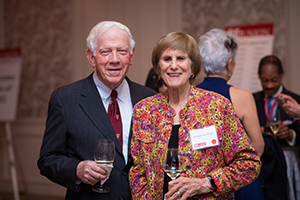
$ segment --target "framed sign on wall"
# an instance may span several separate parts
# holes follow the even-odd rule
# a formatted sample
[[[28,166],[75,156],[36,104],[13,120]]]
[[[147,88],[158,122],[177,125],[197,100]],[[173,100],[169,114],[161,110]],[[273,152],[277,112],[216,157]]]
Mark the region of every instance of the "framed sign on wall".
[[[0,121],[6,122],[9,121],[15,121],[16,115],[18,100],[20,82],[21,72],[21,53],[20,49],[9,49],[7,50],[0,50]]]
[[[242,26],[226,27],[225,30],[234,34],[236,37],[238,45],[238,48],[236,56],[236,66],[234,72],[232,76],[228,82],[229,84],[239,88],[246,89],[252,93],[262,90],[261,84],[258,75],[258,66],[259,62],[264,56],[269,55],[273,53],[273,43],[274,39],[273,32],[273,23],[266,24],[248,25]]]

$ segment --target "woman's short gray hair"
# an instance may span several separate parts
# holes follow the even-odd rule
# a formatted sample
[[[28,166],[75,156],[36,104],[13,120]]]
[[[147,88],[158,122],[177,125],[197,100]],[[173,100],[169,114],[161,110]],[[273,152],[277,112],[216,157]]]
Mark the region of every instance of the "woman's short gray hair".
[[[94,26],[90,32],[86,40],[87,47],[92,51],[94,56],[95,56],[97,44],[97,38],[108,29],[113,26],[116,26],[123,30],[127,32],[129,37],[130,43],[130,51],[131,55],[133,53],[133,49],[135,45],[135,42],[131,34],[130,29],[126,26],[118,22],[112,21],[103,21]]]
[[[235,60],[236,52],[238,47],[237,43],[236,38],[232,33],[224,31],[224,30],[215,28],[209,31],[203,35],[199,38],[199,43],[198,45],[202,59],[202,64],[205,74],[216,75],[226,75],[226,67],[231,57],[234,64]]]

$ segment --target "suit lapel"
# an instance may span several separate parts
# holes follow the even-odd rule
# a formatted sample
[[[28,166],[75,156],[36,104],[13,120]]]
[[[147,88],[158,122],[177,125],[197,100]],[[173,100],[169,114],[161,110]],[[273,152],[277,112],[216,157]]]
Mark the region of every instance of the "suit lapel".
[[[130,93],[131,97],[132,105],[133,106],[141,100],[141,97],[145,96],[144,95],[143,91],[144,93],[144,91],[139,90],[136,86],[135,83],[133,83],[127,76],[126,79],[129,85],[130,89]]]
[[[79,103],[81,107],[92,122],[98,129],[100,133],[101,134],[106,138],[114,141],[116,149],[119,154],[123,155],[121,147],[114,132],[114,131],[108,116],[102,102],[101,98],[95,85],[93,80],[93,76],[91,74],[84,82],[82,87],[80,101],[79,99]]]
[[[264,95],[264,94],[262,91],[259,95],[261,96],[258,98],[258,102],[257,106],[258,116],[261,122],[260,125],[262,126],[266,126],[267,122],[267,117],[265,111]]]

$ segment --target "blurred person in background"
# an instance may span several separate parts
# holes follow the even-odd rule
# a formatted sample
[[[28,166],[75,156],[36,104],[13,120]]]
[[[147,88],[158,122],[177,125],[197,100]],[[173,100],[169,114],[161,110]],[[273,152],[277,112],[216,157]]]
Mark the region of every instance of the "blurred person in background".
[[[276,110],[279,109],[281,122],[279,131],[276,135],[276,137],[281,146],[292,146],[295,144],[295,140],[298,134],[300,134],[300,128],[298,122],[293,123],[293,121],[283,109],[279,106],[275,99],[275,97],[282,93],[282,94],[286,94],[292,97],[299,103],[300,101],[300,96],[286,89],[281,82],[282,78],[283,80],[284,73],[281,61],[274,55],[268,55],[261,59],[259,65],[258,74],[263,90],[253,94],[255,100],[261,128],[263,132],[269,132],[268,126],[269,128],[271,118],[275,115]]]
[[[270,123],[275,116],[279,111],[279,129],[276,135],[276,140],[280,145],[283,150],[286,162],[287,187],[287,197],[283,199],[300,199],[300,194],[299,166],[297,163],[297,139],[299,142],[300,132],[300,126],[299,122],[288,115],[280,105],[282,104],[277,97],[281,94],[285,94],[290,96],[295,99],[299,104],[300,100],[300,96],[286,89],[281,82],[284,76],[284,70],[280,59],[274,55],[267,55],[260,60],[258,68],[258,74],[263,90],[253,94],[256,103],[257,111],[262,132],[272,135],[274,135],[270,129]],[[274,187],[268,194],[276,194],[277,192],[284,191]]]
[[[238,47],[235,36],[230,33],[220,29],[212,29],[199,38],[199,47],[203,69],[206,76],[203,82],[196,86],[200,88],[219,93],[231,101],[235,112],[241,121],[252,144],[260,156],[263,154],[264,148],[264,142],[260,128],[254,99],[252,95],[249,91],[231,86],[232,85],[227,84],[234,71],[236,65],[235,58]],[[259,179],[256,179],[253,183],[235,192],[235,199],[247,200],[246,199],[252,200],[253,199],[260,200],[264,199],[262,187]]]
[[[151,68],[151,70],[149,71],[145,85],[146,86],[151,88],[157,92],[163,92],[167,89],[165,85],[161,79],[156,73],[154,69],[155,68]]]

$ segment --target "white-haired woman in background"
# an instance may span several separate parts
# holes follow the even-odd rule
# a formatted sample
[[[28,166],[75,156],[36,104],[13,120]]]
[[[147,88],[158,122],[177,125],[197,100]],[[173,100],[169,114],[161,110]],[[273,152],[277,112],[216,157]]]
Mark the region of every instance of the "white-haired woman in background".
[[[242,122],[252,144],[260,156],[262,155],[264,148],[264,141],[261,132],[254,99],[252,95],[249,91],[231,86],[227,82],[232,75],[236,64],[235,59],[236,53],[238,46],[234,35],[221,29],[213,29],[199,37],[199,48],[202,59],[202,66],[207,77],[197,87],[218,93],[224,96],[231,101],[234,109],[238,117]],[[235,199],[257,199],[255,200],[264,199],[263,193],[259,179],[256,179],[253,183],[235,192]]]

